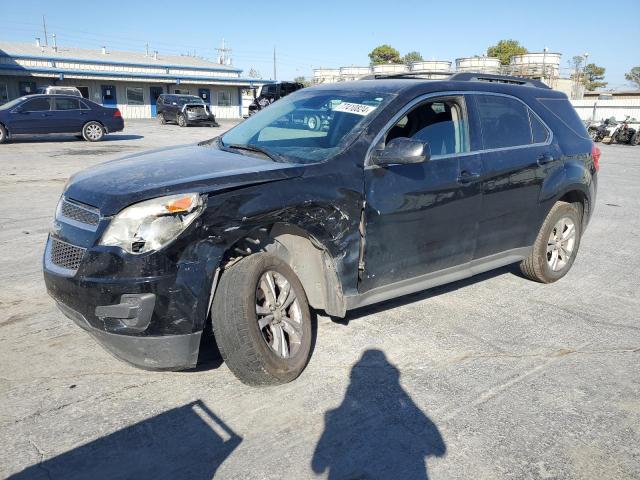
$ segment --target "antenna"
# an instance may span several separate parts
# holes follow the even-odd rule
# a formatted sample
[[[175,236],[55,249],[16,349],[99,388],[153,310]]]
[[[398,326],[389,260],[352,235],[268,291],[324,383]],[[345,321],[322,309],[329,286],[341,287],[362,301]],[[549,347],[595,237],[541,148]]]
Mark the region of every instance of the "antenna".
[[[273,72],[274,80],[277,80],[277,76],[276,59],[276,48],[274,45],[273,54]]]
[[[42,18],[43,20],[43,24],[44,36],[45,46],[48,46],[48,39],[46,27],[46,22],[44,14]]]
[[[232,49],[226,47],[224,39],[222,39],[221,47],[219,48],[214,49],[219,52],[218,63],[224,65],[229,65],[232,63],[230,53],[231,55]]]
[[[149,55],[149,46],[148,41],[145,45],[146,49],[145,57],[148,57]]]

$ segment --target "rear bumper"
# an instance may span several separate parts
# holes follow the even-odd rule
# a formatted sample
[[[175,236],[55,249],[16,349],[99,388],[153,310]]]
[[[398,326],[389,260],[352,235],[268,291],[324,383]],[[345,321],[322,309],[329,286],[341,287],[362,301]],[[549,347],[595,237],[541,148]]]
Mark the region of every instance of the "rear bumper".
[[[121,118],[117,118],[105,123],[105,126],[107,130],[107,133],[111,133],[118,132],[124,130],[124,120]]]
[[[82,314],[57,301],[57,306],[65,315],[90,334],[106,350],[118,359],[140,368],[151,370],[180,370],[192,368],[196,366],[202,331],[189,334],[160,336],[135,336],[116,334],[100,330],[92,326]]]

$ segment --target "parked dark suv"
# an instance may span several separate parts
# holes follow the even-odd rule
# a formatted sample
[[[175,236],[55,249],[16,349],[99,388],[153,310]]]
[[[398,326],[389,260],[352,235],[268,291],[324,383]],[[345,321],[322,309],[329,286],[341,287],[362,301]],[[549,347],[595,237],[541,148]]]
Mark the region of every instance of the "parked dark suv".
[[[152,369],[183,369],[195,366],[201,337],[210,323],[226,364],[245,383],[256,385],[290,382],[302,372],[311,354],[314,334],[312,308],[340,318],[349,310],[454,281],[518,261],[525,276],[546,284],[561,279],[571,269],[595,202],[599,154],[566,96],[541,84],[515,78],[458,74],[448,80],[380,79],[318,86],[295,92],[222,135],[198,145],[159,150],[90,168],[71,177],[61,198],[43,259],[46,286],[62,311],[118,357],[140,367]],[[328,127],[318,131],[280,122],[281,117],[300,111],[323,109],[331,105]]]
[[[250,116],[283,97],[303,88],[305,87],[302,83],[294,82],[288,82],[284,81],[282,82],[277,82],[263,85],[259,96],[255,98],[253,102],[248,106],[249,116]]]
[[[165,94],[161,94],[157,100],[157,116],[158,120],[161,124],[165,124],[170,121],[175,122],[180,126],[184,127],[195,124],[205,124],[216,127],[220,125],[215,120],[215,115],[211,112],[210,106],[199,97],[191,95]]]

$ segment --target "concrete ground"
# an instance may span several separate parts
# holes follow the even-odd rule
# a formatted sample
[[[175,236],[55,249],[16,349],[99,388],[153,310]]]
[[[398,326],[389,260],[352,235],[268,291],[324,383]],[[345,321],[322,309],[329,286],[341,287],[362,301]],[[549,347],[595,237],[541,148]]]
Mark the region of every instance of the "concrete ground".
[[[212,352],[196,372],[156,373],[138,370],[114,359],[57,310],[45,291],[41,275],[41,255],[56,202],[69,175],[85,167],[139,150],[207,139],[222,129],[162,127],[147,121],[128,121],[126,131],[95,145],[72,139],[36,138],[0,146],[0,263],[0,477],[58,479],[89,478],[289,479],[320,478],[354,479],[475,478],[640,478],[640,147],[603,146],[596,212],[572,270],[559,284],[543,285],[524,280],[512,267],[352,313],[342,324],[320,316],[316,348],[309,366],[298,380],[285,386],[255,390],[240,383]]]

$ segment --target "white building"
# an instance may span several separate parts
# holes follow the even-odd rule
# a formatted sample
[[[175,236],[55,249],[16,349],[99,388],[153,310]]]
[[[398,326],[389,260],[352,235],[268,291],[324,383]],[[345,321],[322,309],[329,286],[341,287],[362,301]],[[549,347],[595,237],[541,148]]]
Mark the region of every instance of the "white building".
[[[156,115],[156,98],[163,93],[178,93],[196,95],[211,105],[212,112],[219,118],[241,118],[243,111],[243,90],[258,88],[269,81],[241,77],[242,70],[230,65],[222,65],[199,57],[167,55],[156,53],[114,51],[104,47],[100,50],[45,46],[38,41],[33,44],[0,42],[0,104],[17,97],[35,92],[39,86],[56,85],[74,86],[80,89],[84,97],[103,105],[118,107],[125,118],[149,118]]]

